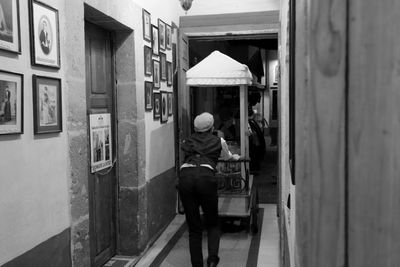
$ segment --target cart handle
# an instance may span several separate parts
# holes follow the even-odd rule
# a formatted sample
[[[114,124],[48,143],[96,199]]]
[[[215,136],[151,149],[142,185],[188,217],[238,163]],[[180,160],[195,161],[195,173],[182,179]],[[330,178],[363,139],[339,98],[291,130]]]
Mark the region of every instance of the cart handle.
[[[229,160],[219,159],[218,158],[217,162],[227,162],[231,163],[240,162],[250,162],[250,158],[246,157],[242,157],[237,160],[227,159]]]

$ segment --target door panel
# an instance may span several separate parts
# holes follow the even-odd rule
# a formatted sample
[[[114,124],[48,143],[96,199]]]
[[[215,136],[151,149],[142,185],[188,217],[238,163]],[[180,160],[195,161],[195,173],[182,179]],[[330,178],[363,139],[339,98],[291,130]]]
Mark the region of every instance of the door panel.
[[[101,266],[115,254],[115,218],[116,180],[115,169],[103,170],[96,173],[89,173],[89,200],[91,259],[93,266]],[[110,33],[99,27],[89,23],[85,23],[86,74],[86,87],[88,110],[88,115],[99,113],[111,113],[112,129],[115,129],[114,121],[113,90],[113,72],[111,42]],[[115,148],[115,133],[112,147]],[[113,151],[113,157],[115,157],[115,151]],[[88,161],[90,164],[90,157]]]

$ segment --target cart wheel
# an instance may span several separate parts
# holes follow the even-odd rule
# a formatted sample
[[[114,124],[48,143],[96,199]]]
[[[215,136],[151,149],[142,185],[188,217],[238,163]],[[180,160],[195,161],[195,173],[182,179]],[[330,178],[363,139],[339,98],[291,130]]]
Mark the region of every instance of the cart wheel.
[[[251,213],[250,222],[250,226],[252,234],[257,234],[258,232],[258,210],[257,208],[253,208]]]

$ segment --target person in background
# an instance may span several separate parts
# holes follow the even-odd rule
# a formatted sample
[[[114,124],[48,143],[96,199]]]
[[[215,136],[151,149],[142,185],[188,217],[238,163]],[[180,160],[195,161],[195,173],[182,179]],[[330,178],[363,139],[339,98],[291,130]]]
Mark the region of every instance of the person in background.
[[[241,157],[230,152],[224,139],[213,134],[214,126],[214,119],[212,114],[206,112],[196,116],[194,123],[195,132],[183,142],[182,147],[184,154],[184,162],[182,165],[178,185],[178,190],[184,209],[189,231],[189,245],[192,267],[203,267],[202,240],[202,234],[203,226],[200,215],[199,207],[201,207],[204,214],[204,226],[207,231],[208,245],[208,252],[207,267],[213,267],[218,265],[219,259],[218,253],[219,249],[220,237],[218,210],[218,185],[215,176],[217,161],[219,158],[237,160]]]
[[[250,166],[250,171],[253,173],[259,171],[261,166],[261,163],[264,157],[266,150],[266,145],[263,132],[256,119],[259,114],[253,112],[252,108],[249,112],[249,124],[251,131],[249,138],[249,144]]]
[[[10,100],[11,96],[11,92],[9,91],[8,86],[6,86],[5,91],[4,99],[3,102],[0,103],[0,117],[2,121],[6,122],[11,121],[11,104]]]

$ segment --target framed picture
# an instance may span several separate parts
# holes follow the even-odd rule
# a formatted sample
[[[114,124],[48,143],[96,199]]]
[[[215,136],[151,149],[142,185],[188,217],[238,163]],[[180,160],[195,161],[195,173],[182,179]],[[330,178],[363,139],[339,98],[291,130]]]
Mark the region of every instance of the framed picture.
[[[153,85],[155,89],[161,88],[160,87],[160,62],[157,60],[153,60]]]
[[[34,117],[34,133],[36,134],[45,133],[62,132],[62,118],[61,85],[61,79],[33,75],[33,105],[34,109],[33,113]]]
[[[153,83],[148,81],[145,81],[145,110],[148,111],[153,109],[153,101],[152,97],[153,89]]]
[[[151,16],[149,12],[144,9],[142,9],[143,31],[143,36],[144,40],[151,42]]]
[[[56,68],[60,68],[60,52],[59,29],[59,19],[57,10],[45,4],[34,0],[30,0],[30,24],[31,46],[31,55],[32,65],[39,65]]]
[[[145,45],[144,48],[144,72],[145,76],[151,76],[152,74],[152,52],[151,48]]]
[[[172,84],[172,63],[167,61],[166,65],[167,67],[167,86],[171,86]]]
[[[161,91],[161,107],[160,122],[162,123],[166,123],[168,120],[168,108],[167,104],[168,98],[168,92],[165,91]]]
[[[167,79],[167,69],[166,58],[166,54],[161,52],[160,53],[160,72],[161,72],[160,76],[160,80],[162,81],[166,81]]]
[[[104,113],[100,114],[90,114],[89,117],[90,141],[91,165],[91,173],[93,173],[107,168],[112,166],[112,147],[111,114],[109,113]]]
[[[161,94],[158,92],[154,92],[153,95],[153,116],[154,120],[156,120],[160,119],[161,109]]]
[[[158,24],[159,42],[159,47],[161,50],[165,50],[166,48],[166,40],[165,35],[166,29],[165,31],[166,25],[161,19],[158,19]]]
[[[152,25],[152,45],[153,55],[159,55],[159,43],[158,28],[156,26]]]
[[[166,24],[166,48],[169,50],[173,49],[172,48],[172,29],[170,25]]]
[[[0,0],[0,49],[13,52],[20,54],[21,53],[20,34],[20,29],[19,6],[19,0]]]
[[[7,134],[19,134],[23,133],[23,76],[22,74],[5,71],[0,70],[0,135]]]
[[[167,98],[168,114],[170,117],[172,114],[172,96],[173,96],[172,92],[168,92]]]

